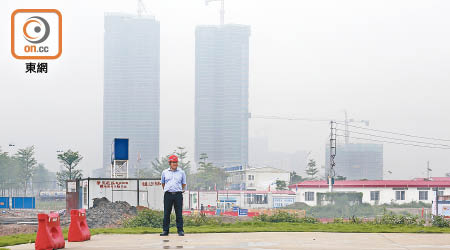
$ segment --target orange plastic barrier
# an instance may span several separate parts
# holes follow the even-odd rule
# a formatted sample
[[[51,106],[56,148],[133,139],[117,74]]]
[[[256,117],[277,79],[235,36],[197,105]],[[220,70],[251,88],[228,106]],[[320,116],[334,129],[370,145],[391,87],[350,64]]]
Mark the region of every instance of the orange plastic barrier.
[[[64,248],[65,244],[64,238],[61,229],[60,224],[60,220],[59,215],[54,213],[50,213],[49,215],[45,214],[38,214],[38,231],[36,237],[35,246],[35,250],[48,250]]]
[[[86,210],[84,209],[75,209],[71,210],[71,222],[69,227],[68,236],[68,241],[71,242],[77,242],[90,240],[91,235],[90,232],[86,219]]]

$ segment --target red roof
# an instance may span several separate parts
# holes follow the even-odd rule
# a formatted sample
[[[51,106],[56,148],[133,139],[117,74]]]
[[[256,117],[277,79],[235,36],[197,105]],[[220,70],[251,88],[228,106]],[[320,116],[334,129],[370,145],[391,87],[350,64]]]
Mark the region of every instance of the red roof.
[[[450,187],[450,180],[436,180],[434,177],[433,180],[378,180],[355,180],[335,181],[334,188],[352,188],[356,187],[360,188],[371,187]],[[323,180],[319,181],[306,181],[295,184],[288,187],[290,188],[296,188],[297,185],[299,189],[300,188],[328,188],[327,180]]]

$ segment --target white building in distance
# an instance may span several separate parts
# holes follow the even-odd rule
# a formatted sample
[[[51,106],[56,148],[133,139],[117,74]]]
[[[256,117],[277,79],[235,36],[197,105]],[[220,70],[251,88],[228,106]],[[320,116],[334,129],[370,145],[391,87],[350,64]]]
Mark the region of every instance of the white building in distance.
[[[438,195],[450,195],[450,178],[438,178],[440,177],[429,180],[424,179],[404,180],[384,180],[336,181],[333,187],[333,192],[362,193],[362,202],[373,205],[378,204],[389,204],[393,203],[398,204],[409,203],[414,201],[417,202],[431,203],[436,193],[434,190],[438,189]],[[329,186],[325,180],[319,181],[305,181],[289,186],[290,190],[296,192],[296,202],[303,202],[311,206],[318,205],[318,193],[327,193]]]
[[[227,182],[231,190],[268,190],[268,191],[276,189],[276,180],[285,181],[286,185],[289,185],[290,179],[290,172],[288,171],[270,167],[252,168],[234,167],[230,167],[225,169],[229,175]]]

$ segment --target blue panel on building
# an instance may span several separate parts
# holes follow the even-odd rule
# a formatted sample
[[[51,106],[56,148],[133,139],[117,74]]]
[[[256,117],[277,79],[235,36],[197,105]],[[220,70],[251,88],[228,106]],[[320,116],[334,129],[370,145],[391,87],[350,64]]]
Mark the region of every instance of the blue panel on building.
[[[115,138],[114,141],[114,152],[113,159],[116,160],[128,160],[129,158],[129,139],[127,138]]]
[[[223,169],[226,171],[240,171],[242,170],[242,166],[234,166],[232,167],[227,167]]]
[[[35,209],[35,197],[12,197],[12,208],[19,209]]]
[[[9,197],[0,197],[0,208],[9,208]]]
[[[238,214],[238,216],[248,216],[248,209],[239,209]]]
[[[227,199],[225,200],[219,200],[219,202],[223,202],[228,203],[226,202],[231,203],[236,203],[236,200]]]

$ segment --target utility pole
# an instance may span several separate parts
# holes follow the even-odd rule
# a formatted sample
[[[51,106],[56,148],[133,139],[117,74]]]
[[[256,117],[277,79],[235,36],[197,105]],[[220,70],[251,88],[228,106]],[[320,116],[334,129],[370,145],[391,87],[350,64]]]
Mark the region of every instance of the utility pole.
[[[430,177],[430,173],[432,170],[429,165],[430,165],[428,160],[427,163],[427,179],[430,180],[431,176]]]
[[[334,182],[335,172],[334,168],[335,164],[334,160],[336,155],[337,140],[336,139],[336,123],[333,121],[331,121],[330,124],[330,150],[330,166],[328,180],[329,188],[329,192],[333,192],[333,186]]]
[[[224,12],[225,14],[224,7],[224,0],[205,0],[205,4],[208,5],[209,2],[215,1],[219,1],[221,2],[220,17],[220,25],[224,25]]]

